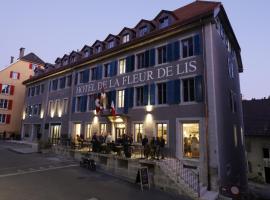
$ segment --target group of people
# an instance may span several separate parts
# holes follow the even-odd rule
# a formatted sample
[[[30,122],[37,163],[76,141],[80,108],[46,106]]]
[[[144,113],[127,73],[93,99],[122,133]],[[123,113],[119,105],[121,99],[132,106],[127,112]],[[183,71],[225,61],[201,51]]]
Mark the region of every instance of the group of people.
[[[145,158],[148,159],[150,155],[151,160],[152,159],[164,159],[165,155],[165,150],[164,152],[165,146],[165,139],[162,137],[152,137],[150,141],[149,143],[149,141],[146,135],[145,135],[143,139],[142,138],[142,143],[144,155]]]

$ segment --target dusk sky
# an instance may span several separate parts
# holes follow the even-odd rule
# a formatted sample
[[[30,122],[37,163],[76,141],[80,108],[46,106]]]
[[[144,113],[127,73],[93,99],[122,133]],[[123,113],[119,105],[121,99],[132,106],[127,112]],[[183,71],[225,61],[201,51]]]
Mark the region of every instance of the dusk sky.
[[[79,0],[75,1],[61,0],[48,0],[44,1],[28,0],[1,0],[0,7],[0,70],[9,64],[10,56],[18,57],[20,47],[26,48],[26,53],[33,52],[35,53],[46,62],[54,63],[55,59],[69,53],[73,50],[81,49],[85,44],[92,45],[95,39],[104,40],[109,33],[118,34],[124,26],[133,27],[143,18],[151,20],[162,10],[174,10],[187,4],[194,1],[190,0],[154,0],[138,0],[134,1],[120,0],[109,1],[107,0]],[[241,75],[241,88],[244,99],[268,97],[270,94],[269,90],[270,80],[269,76],[270,72],[270,65],[267,60],[270,52],[270,43],[269,41],[270,29],[269,21],[270,17],[270,0],[245,1],[223,0],[222,2],[224,6],[242,50],[242,56],[244,71]]]

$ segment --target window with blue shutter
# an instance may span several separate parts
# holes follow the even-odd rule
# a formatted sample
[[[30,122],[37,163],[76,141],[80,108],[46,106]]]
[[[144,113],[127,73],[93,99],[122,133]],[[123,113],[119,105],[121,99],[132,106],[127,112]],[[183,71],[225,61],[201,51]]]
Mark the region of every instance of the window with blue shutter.
[[[148,50],[146,51],[145,52],[145,65],[144,65],[146,68],[150,66],[149,65],[150,51]]]
[[[173,45],[174,44],[171,43],[167,44],[167,52],[166,50],[167,54],[167,61],[169,62],[173,61]]]
[[[74,82],[76,86],[78,83],[78,73],[76,73],[75,76],[75,82]]]
[[[155,83],[152,83],[150,86],[150,105],[155,105],[155,91],[156,87]]]
[[[112,61],[110,65],[111,69],[112,67],[112,72],[111,76],[113,76],[117,75],[117,60],[113,61]]]
[[[133,88],[129,88],[129,105],[128,103],[129,108],[132,108],[133,107],[134,95],[134,88],[132,87]]]
[[[128,113],[128,109],[132,107],[133,107],[133,101],[134,95],[133,97],[134,93],[134,88],[127,88],[125,89],[124,104],[124,113]]]
[[[75,112],[76,104],[76,97],[73,97],[72,104],[72,112],[74,113]]]
[[[168,82],[167,83],[167,103],[170,104],[176,104],[180,103],[180,80],[178,79],[174,80],[172,80]]]
[[[146,86],[143,86],[143,105],[148,105],[148,85],[144,85]]]
[[[197,76],[195,78],[195,97],[197,102],[202,102],[203,100],[203,76],[201,75]]]
[[[89,71],[90,73],[89,69],[86,69],[83,74],[83,83],[88,83],[89,81]]]
[[[81,97],[81,102],[80,111],[82,112],[86,112],[87,106],[87,95]]]
[[[65,88],[66,78],[67,77],[63,77],[61,78],[60,79],[60,89],[61,89]]]
[[[126,71],[127,73],[130,72],[134,71],[134,64],[135,56],[133,55],[129,55],[131,56],[127,56],[126,59]]]
[[[173,61],[175,61],[179,60],[180,56],[180,48],[179,41],[175,41],[173,44]]]
[[[155,49],[151,49],[150,52],[150,64],[148,65],[153,66],[155,65]]]
[[[112,90],[114,91],[111,91],[111,101],[110,103],[109,101],[109,106],[111,106],[111,103],[113,100],[115,106],[116,104],[116,90]]]
[[[194,47],[195,45],[194,50],[194,55],[200,55],[201,51],[200,53],[201,49],[200,35],[198,34],[194,36]]]

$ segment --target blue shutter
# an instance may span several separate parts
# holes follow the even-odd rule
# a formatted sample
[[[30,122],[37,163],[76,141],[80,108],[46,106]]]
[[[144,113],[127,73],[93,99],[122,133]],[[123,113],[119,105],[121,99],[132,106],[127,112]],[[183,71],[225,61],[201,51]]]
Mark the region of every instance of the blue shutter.
[[[81,112],[85,112],[87,108],[87,95],[83,96],[81,98],[81,103],[80,110]]]
[[[134,93],[134,88],[132,87],[133,88],[129,88],[129,108],[133,107]]]
[[[97,79],[95,80],[99,80],[102,79],[102,65],[98,65],[97,70],[97,78],[96,76]]]
[[[78,81],[78,73],[76,73],[75,76],[75,85],[77,85]]]
[[[148,85],[144,85],[146,86],[143,86],[143,103],[144,105],[148,105]]]
[[[151,105],[155,105],[155,90],[156,86],[155,83],[152,83],[150,86],[150,103]]]
[[[167,102],[169,104],[176,104],[180,103],[180,80],[178,79],[176,80],[172,80],[168,82],[167,82],[166,86],[167,92],[166,90],[167,94],[166,92]]]
[[[151,49],[150,52],[150,66],[154,66],[155,64],[155,49]]]
[[[135,56],[133,55],[126,57],[126,71],[127,73],[130,72],[134,71],[134,62]]]
[[[169,81],[166,83],[166,95],[167,103],[169,104],[173,104],[174,97],[174,93],[173,88],[174,90],[173,84],[173,80]]]
[[[117,75],[117,66],[118,68],[117,62],[118,64],[117,60],[116,60],[112,62],[112,65],[114,69],[113,71],[114,73],[113,74],[114,76]]]
[[[195,97],[197,102],[202,102],[203,100],[203,79],[202,75],[198,75],[200,76],[196,76],[195,79]]]
[[[72,112],[74,113],[75,112],[76,102],[76,97],[73,97],[72,106]]]
[[[180,48],[179,41],[177,41],[173,43],[173,51],[174,49],[173,56],[173,61],[175,61],[179,60],[180,56]]]
[[[89,82],[89,69],[88,69],[84,71],[83,74],[83,83],[85,83]]]
[[[145,50],[145,65],[144,65],[146,68],[149,67],[149,59],[150,53],[148,49],[146,52]]]
[[[194,51],[195,56],[196,55],[200,55],[201,51],[200,53],[201,48],[200,35],[198,34],[194,36],[194,46],[195,44]]]
[[[108,103],[107,107],[110,108],[112,99],[112,91],[110,91],[107,93],[107,98],[108,100],[107,105]]]
[[[129,92],[130,92],[129,88],[127,88],[125,89],[124,104],[124,113],[128,113],[129,103]]]
[[[167,61],[170,62],[173,60],[173,44],[171,43],[170,42],[167,46],[167,50],[166,48],[167,52],[166,50],[167,54]]]
[[[174,102],[175,104],[179,104],[181,100],[180,99],[181,96],[180,93],[181,95],[180,90],[180,79],[176,79],[175,81],[174,79],[174,94],[175,94],[174,98]]]

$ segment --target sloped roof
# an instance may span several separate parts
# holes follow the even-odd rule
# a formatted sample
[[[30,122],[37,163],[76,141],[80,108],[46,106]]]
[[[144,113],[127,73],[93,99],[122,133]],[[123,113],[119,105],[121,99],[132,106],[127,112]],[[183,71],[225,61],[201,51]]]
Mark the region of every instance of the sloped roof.
[[[31,52],[31,53],[28,54],[22,57],[20,60],[22,60],[38,64],[40,64],[44,65],[46,63],[35,54]]]
[[[269,136],[270,138],[270,99],[255,99],[251,100],[245,100],[242,102],[243,108],[244,132],[246,136]]]

